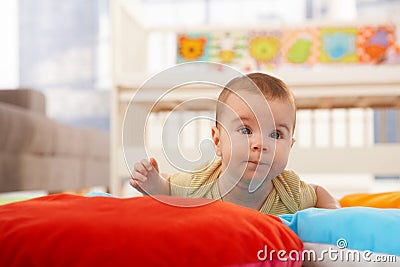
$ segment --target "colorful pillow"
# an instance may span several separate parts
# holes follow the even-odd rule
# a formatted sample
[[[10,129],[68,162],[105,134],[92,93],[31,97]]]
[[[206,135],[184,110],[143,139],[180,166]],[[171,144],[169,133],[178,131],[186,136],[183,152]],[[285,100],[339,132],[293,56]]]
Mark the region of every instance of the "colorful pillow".
[[[340,203],[342,207],[362,206],[380,208],[400,208],[400,191],[395,192],[388,192],[371,194],[369,193],[363,193],[347,195],[340,199]]]
[[[376,257],[379,255],[384,255],[387,262],[400,262],[400,233],[399,229],[400,221],[400,209],[384,209],[364,207],[350,207],[332,210],[312,208],[300,211],[295,214],[285,215],[280,216],[284,223],[292,229],[300,238],[305,244],[305,251],[310,250],[316,252],[316,258],[311,266],[343,266],[343,264],[350,264],[347,266],[365,266],[366,263],[382,263],[382,257]],[[326,250],[324,255],[321,251],[321,245]],[[353,259],[350,257],[359,257],[360,261]],[[336,255],[336,260],[330,255]],[[325,264],[319,265],[315,263],[323,263]],[[306,257],[302,260],[308,260]]]
[[[301,266],[301,261],[287,259],[288,252],[301,252],[303,245],[299,238],[275,216],[262,214],[254,210],[219,201],[211,202],[204,199],[183,199],[165,196],[159,197],[162,201],[149,197],[123,198],[97,197],[86,197],[63,194],[58,194],[0,206],[0,266],[124,266],[297,266]],[[281,255],[276,253],[282,249]],[[181,205],[190,206],[185,208]]]

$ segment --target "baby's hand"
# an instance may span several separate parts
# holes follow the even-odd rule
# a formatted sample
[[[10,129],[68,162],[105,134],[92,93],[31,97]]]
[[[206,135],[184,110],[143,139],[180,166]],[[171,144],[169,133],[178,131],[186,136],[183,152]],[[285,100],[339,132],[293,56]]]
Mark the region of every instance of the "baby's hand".
[[[165,195],[169,195],[169,182],[167,179],[160,176],[157,162],[154,158],[150,158],[150,161],[146,159],[141,160],[141,161],[134,164],[134,169],[132,173],[132,176],[130,180],[130,184],[136,189],[142,193],[146,195],[155,195],[160,194]]]

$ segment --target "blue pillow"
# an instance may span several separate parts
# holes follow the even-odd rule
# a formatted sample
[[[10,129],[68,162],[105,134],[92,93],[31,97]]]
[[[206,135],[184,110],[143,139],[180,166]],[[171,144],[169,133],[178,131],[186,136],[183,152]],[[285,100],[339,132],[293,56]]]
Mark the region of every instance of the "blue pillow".
[[[87,197],[95,197],[99,196],[106,197],[116,197],[113,195],[108,193],[97,191],[93,191],[86,194]]]
[[[357,250],[368,250],[372,252],[388,254],[400,256],[400,209],[386,209],[363,207],[347,207],[349,208],[333,209],[335,210],[312,208],[300,211],[294,214],[287,214],[279,216],[283,222],[295,232],[303,242],[337,245],[341,248],[345,248]]]

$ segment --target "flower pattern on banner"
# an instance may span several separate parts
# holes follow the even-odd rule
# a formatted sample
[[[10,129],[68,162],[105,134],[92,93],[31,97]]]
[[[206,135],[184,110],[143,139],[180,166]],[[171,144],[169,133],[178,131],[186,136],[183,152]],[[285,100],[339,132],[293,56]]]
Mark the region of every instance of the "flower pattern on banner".
[[[221,32],[219,33],[213,33],[210,37],[210,57],[213,61],[234,66],[238,65],[242,59],[247,48],[247,34],[244,32]]]
[[[380,26],[369,26],[361,27],[359,31],[357,42],[358,47],[359,61],[363,63],[381,63],[388,59],[388,53],[390,49],[394,50],[395,44],[395,25],[382,25]]]
[[[282,51],[282,64],[299,65],[310,66],[315,64],[318,60],[318,53],[317,47],[319,47],[319,39],[318,30],[315,28],[306,28],[302,29],[293,29],[287,30],[283,32]]]
[[[321,43],[319,62],[324,63],[354,63],[358,61],[357,48],[357,28],[353,27],[347,28],[324,28],[320,29],[320,45]]]
[[[258,70],[267,69],[275,66],[279,63],[281,50],[281,35],[282,35],[280,31],[260,31],[256,32],[250,32],[248,38],[248,51],[249,55],[253,62],[251,64],[256,66],[255,69],[260,69]]]

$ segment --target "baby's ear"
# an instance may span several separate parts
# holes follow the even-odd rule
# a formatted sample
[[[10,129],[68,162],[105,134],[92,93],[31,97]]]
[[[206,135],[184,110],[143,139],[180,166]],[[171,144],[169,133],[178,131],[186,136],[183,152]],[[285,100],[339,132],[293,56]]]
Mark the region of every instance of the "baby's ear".
[[[213,126],[211,130],[212,132],[212,137],[214,144],[217,156],[221,156],[220,141],[220,131],[218,127],[217,126]]]

